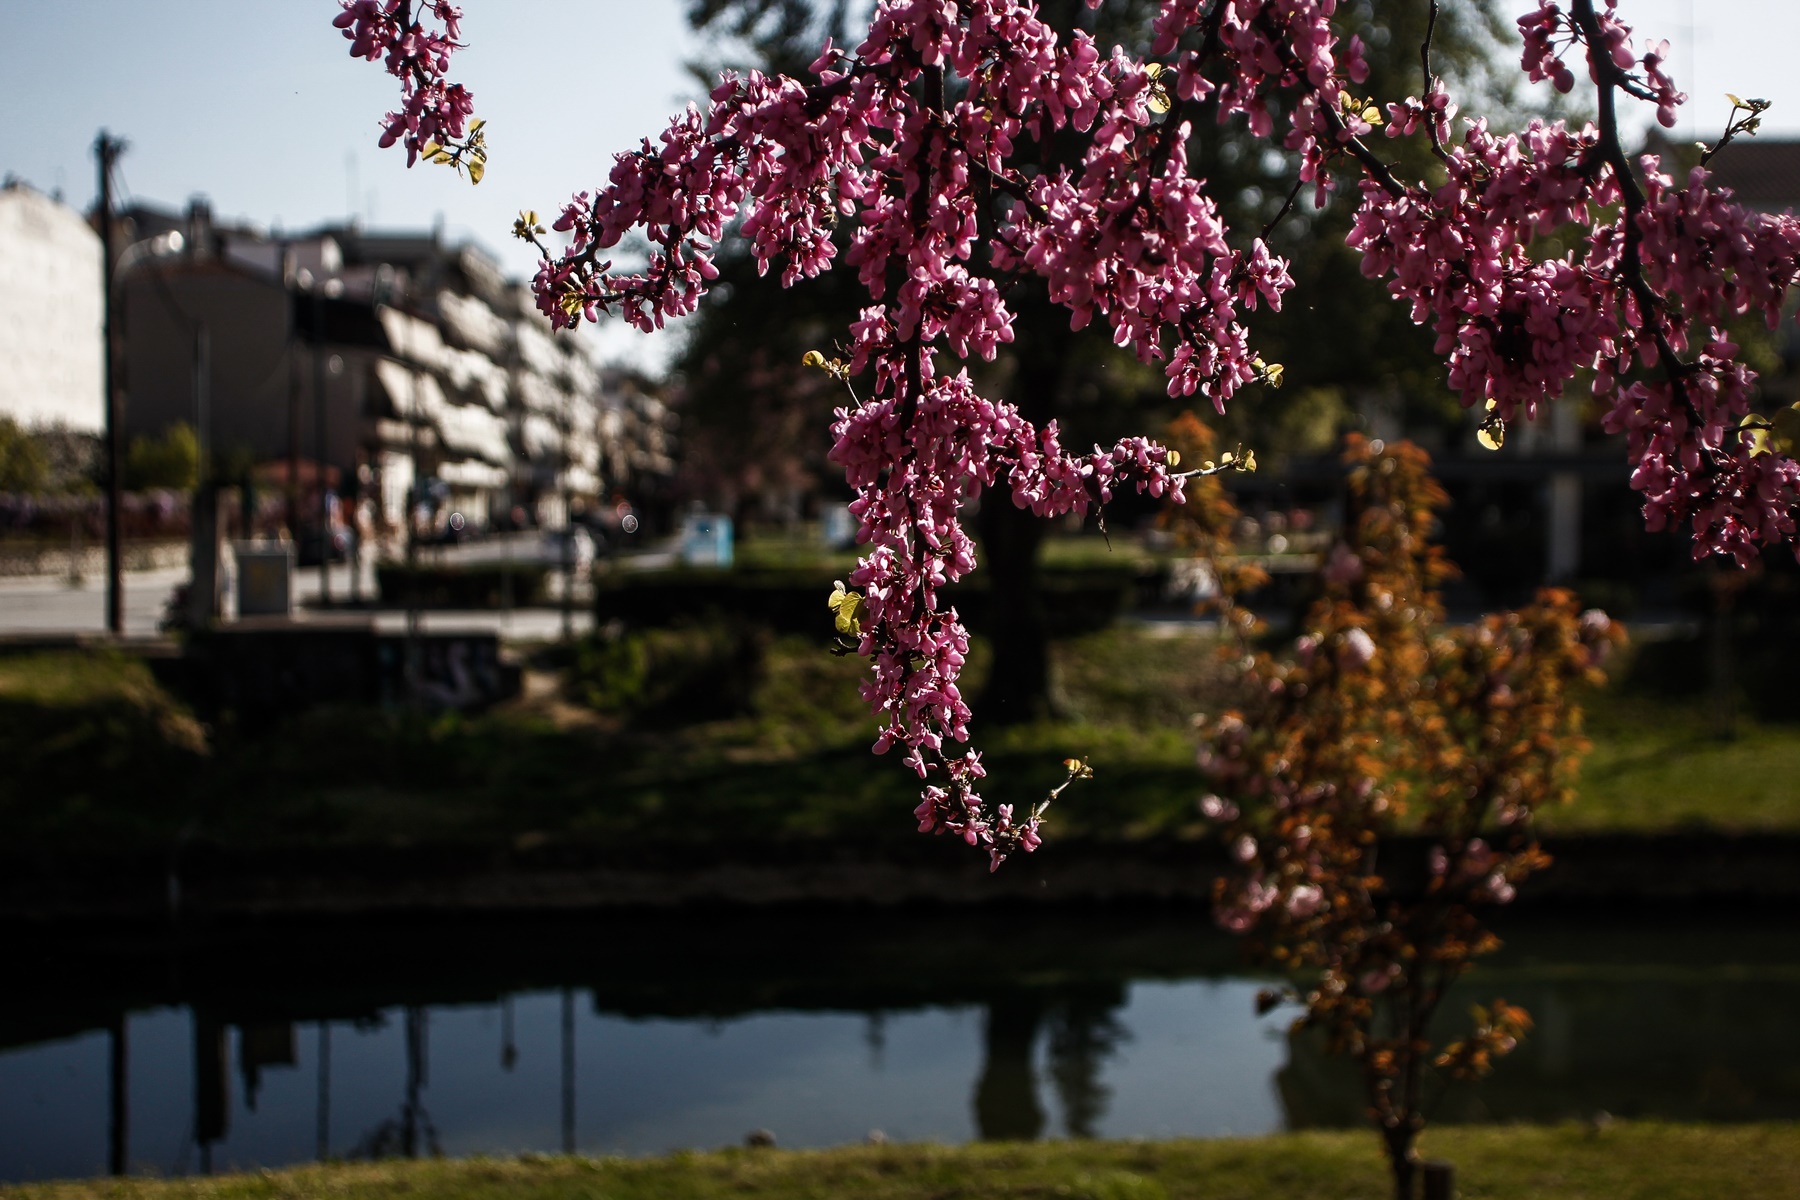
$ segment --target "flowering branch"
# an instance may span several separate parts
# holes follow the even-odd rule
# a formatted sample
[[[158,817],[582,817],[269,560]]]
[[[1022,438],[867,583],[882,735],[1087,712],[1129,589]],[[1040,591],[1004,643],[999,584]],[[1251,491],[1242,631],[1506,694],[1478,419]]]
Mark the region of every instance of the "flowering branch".
[[[419,15],[429,12],[443,27],[435,30],[414,19],[412,0],[340,0],[341,10],[332,22],[351,43],[351,55],[373,61],[384,56],[387,72],[400,80],[403,102],[400,110],[388,112],[379,144],[384,149],[399,141],[406,147],[409,167],[420,157],[462,170],[466,166],[472,182],[479,183],[485,170],[487,153],[480,121],[471,122],[473,98],[462,85],[448,83],[445,78],[451,56],[459,48],[461,9],[443,0],[420,0]]]
[[[865,399],[837,411],[832,454],[852,486],[864,555],[848,584],[867,604],[855,649],[872,663],[863,695],[881,722],[876,751],[900,747],[930,796],[948,795],[933,828],[967,828],[979,763],[953,746],[967,741],[969,712],[957,687],[968,633],[940,591],[976,567],[963,508],[985,489],[1043,516],[1088,513],[1122,487],[1178,497],[1195,472],[1176,472],[1166,449],[1142,437],[1078,454],[1009,405],[980,396],[964,364],[1012,342],[1014,316],[1001,287],[1034,280],[1079,328],[1102,320],[1117,344],[1162,367],[1170,397],[1203,396],[1219,411],[1247,384],[1280,379],[1252,352],[1244,320],[1264,304],[1278,310],[1294,281],[1266,241],[1294,198],[1259,237],[1235,238],[1187,157],[1193,131],[1208,112],[1284,148],[1321,204],[1344,180],[1360,197],[1348,244],[1436,336],[1451,382],[1495,446],[1509,424],[1589,375],[1608,430],[1625,434],[1650,529],[1689,522],[1697,554],[1726,553],[1745,563],[1767,545],[1794,540],[1800,473],[1789,425],[1750,415],[1755,379],[1723,329],[1752,310],[1775,322],[1800,268],[1800,220],[1749,213],[1712,186],[1703,166],[1678,187],[1649,156],[1634,170],[1619,141],[1618,93],[1653,104],[1665,126],[1684,99],[1666,73],[1666,43],[1637,52],[1612,0],[1543,1],[1521,20],[1524,72],[1569,91],[1580,61],[1599,90],[1599,127],[1535,120],[1513,135],[1473,120],[1453,139],[1455,109],[1423,43],[1424,95],[1381,106],[1348,90],[1369,76],[1360,40],[1333,32],[1333,0],[1161,0],[1147,57],[1100,49],[1083,31],[1061,38],[1026,0],[878,0],[866,36],[852,51],[827,43],[804,78],[730,73],[651,141],[616,157],[604,186],[576,194],[551,224],[569,243],[553,251],[533,219],[523,233],[544,256],[533,284],[539,307],[559,329],[612,312],[647,331],[693,311],[716,275],[715,248],[732,227],[787,285],[837,266],[839,222],[852,229],[843,258],[869,296],[845,343],[845,372],[870,380]],[[468,94],[443,79],[461,13],[439,0],[423,4],[445,27],[427,34],[403,0],[347,0],[338,21],[364,58],[385,52],[407,100],[383,138],[406,137],[410,157],[463,135]],[[1389,139],[1425,133],[1445,180],[1406,180],[1366,140],[1379,125]],[[633,231],[651,243],[641,270],[616,270],[610,253]],[[1058,166],[1041,151],[1052,134],[1081,146],[1077,161]],[[1559,256],[1542,250],[1552,232],[1578,244]],[[1726,138],[1754,131],[1735,115]]]

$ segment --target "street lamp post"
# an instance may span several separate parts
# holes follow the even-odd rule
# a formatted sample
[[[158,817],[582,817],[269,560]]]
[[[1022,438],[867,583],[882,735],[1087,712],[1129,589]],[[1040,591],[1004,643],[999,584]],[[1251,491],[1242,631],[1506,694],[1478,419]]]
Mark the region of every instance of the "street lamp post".
[[[94,144],[98,170],[100,231],[103,251],[103,289],[104,427],[105,433],[107,582],[106,619],[108,632],[115,638],[123,635],[123,596],[120,527],[121,491],[120,417],[116,373],[112,290],[115,266],[111,184],[112,167],[126,145],[101,129]]]
[[[326,299],[324,280],[315,280],[313,298],[315,458],[317,483],[319,490],[320,550],[320,606],[327,610],[331,607],[330,563],[333,546],[331,520],[330,497],[326,476],[327,445],[327,372],[325,326]]]
[[[102,285],[103,395],[107,580],[105,617],[108,634],[116,638],[124,634],[121,510],[122,506],[122,389],[117,343],[120,332],[117,307],[117,290],[127,268],[144,256],[155,257],[179,251],[185,242],[180,233],[171,231],[132,244],[116,253],[111,182],[112,169],[128,144],[102,129],[94,142],[98,176],[98,218],[102,247]]]

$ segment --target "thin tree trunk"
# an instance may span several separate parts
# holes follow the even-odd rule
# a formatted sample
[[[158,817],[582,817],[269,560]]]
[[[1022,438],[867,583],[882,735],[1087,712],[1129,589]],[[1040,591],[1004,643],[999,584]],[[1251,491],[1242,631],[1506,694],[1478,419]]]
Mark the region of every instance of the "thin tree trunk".
[[[1415,1182],[1417,1171],[1417,1163],[1414,1151],[1416,1132],[1409,1125],[1404,1124],[1383,1129],[1382,1134],[1387,1151],[1394,1184],[1394,1200],[1415,1200]]]

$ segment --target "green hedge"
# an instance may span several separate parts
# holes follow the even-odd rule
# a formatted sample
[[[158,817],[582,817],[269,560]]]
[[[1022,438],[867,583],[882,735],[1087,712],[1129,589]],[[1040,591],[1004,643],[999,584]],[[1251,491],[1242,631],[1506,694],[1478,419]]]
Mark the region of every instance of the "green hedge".
[[[600,623],[616,620],[637,628],[665,627],[682,622],[719,619],[738,620],[777,632],[827,637],[832,625],[826,602],[834,580],[828,571],[801,569],[735,569],[676,568],[657,572],[602,571],[595,576],[595,612]],[[1140,586],[1138,569],[1118,568],[1044,571],[1043,602],[1052,637],[1076,637],[1109,627],[1131,605]],[[975,632],[986,632],[989,623],[987,578],[980,574],[943,592]]]
[[[507,603],[508,589],[512,606],[526,606],[543,601],[549,568],[541,564],[511,563],[481,563],[455,566],[421,565],[414,572],[404,563],[386,562],[377,564],[375,574],[381,604],[391,606],[407,606],[414,602],[413,590],[416,577],[417,603],[426,608],[461,608],[500,609]]]
[[[748,710],[763,671],[767,632],[741,621],[680,624],[672,627],[635,630],[613,638],[593,637],[578,644],[568,682],[574,695],[588,707],[641,724],[684,724],[736,715]]]

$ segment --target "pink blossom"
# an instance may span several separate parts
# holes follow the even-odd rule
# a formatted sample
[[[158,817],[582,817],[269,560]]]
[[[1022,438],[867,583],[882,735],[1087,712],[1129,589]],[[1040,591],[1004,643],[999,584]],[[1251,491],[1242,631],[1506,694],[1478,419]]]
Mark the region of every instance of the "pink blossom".
[[[451,56],[459,47],[461,10],[445,0],[425,0],[417,6],[420,16],[428,12],[443,26],[433,30],[417,20],[403,25],[400,0],[340,0],[341,10],[332,22],[351,43],[351,55],[373,61],[384,56],[386,70],[401,81],[403,107],[386,115],[379,143],[384,148],[398,141],[405,145],[410,166],[427,143],[444,144],[463,137],[472,111],[472,97],[461,85],[448,83],[444,77]]]
[[[978,496],[1053,517],[1092,512],[1126,489],[1180,501],[1184,482],[1161,446],[1141,437],[1085,451],[976,390],[965,364],[995,358],[1014,338],[1011,279],[1034,276],[1077,328],[1095,325],[1162,373],[1170,397],[1200,397],[1219,411],[1260,377],[1246,316],[1283,305],[1295,281],[1257,231],[1233,230],[1188,156],[1194,100],[1291,154],[1316,203],[1340,189],[1358,201],[1348,243],[1416,323],[1432,329],[1450,386],[1483,421],[1524,421],[1590,374],[1606,431],[1624,437],[1649,529],[1689,526],[1696,555],[1729,554],[1741,563],[1796,536],[1800,462],[1745,433],[1758,381],[1725,332],[1747,315],[1781,322],[1800,266],[1800,219],[1748,211],[1698,169],[1676,180],[1653,158],[1627,163],[1613,127],[1533,119],[1515,133],[1461,117],[1441,79],[1388,106],[1387,137],[1428,137],[1436,164],[1427,177],[1405,180],[1364,141],[1373,131],[1350,87],[1368,76],[1361,41],[1334,30],[1335,0],[1162,0],[1151,25],[1150,59],[1055,32],[1025,0],[878,0],[858,46],[825,45],[802,80],[754,71],[723,75],[708,97],[614,160],[601,185],[573,195],[553,224],[568,244],[546,255],[533,282],[538,307],[558,329],[613,314],[646,331],[693,312],[717,276],[715,249],[734,223],[762,269],[793,285],[832,269],[853,272],[869,299],[843,343],[856,392],[834,416],[831,455],[850,485],[863,555],[849,582],[867,604],[858,651],[870,664],[862,693],[878,723],[874,750],[898,747],[922,785],[917,824],[987,850],[992,864],[1039,844],[1039,817],[986,804],[959,683],[969,634],[943,591],[977,567],[965,506]],[[461,11],[444,0],[341,0],[336,21],[357,57],[383,61],[403,93],[380,138],[409,152],[467,135],[472,98],[445,76],[460,39]],[[1667,126],[1681,102],[1662,41],[1636,48],[1612,1],[1545,2],[1520,19],[1523,73],[1568,92],[1579,67],[1611,98],[1637,97]],[[1063,166],[1019,162],[1014,147],[1054,136],[1080,148]],[[1336,647],[1346,667],[1368,664],[1377,647],[1354,629]],[[1328,567],[1332,587],[1357,583],[1362,565],[1338,547]],[[635,269],[615,268],[616,250],[636,237],[649,249]],[[1225,746],[1206,765],[1222,779],[1238,769]]]
[[[1227,822],[1237,819],[1239,811],[1236,805],[1214,794],[1208,794],[1200,800],[1199,807],[1202,814],[1209,820]]]
[[[1304,920],[1313,916],[1320,910],[1323,904],[1323,891],[1315,885],[1303,884],[1295,887],[1290,891],[1286,906],[1288,915],[1297,920]]]

